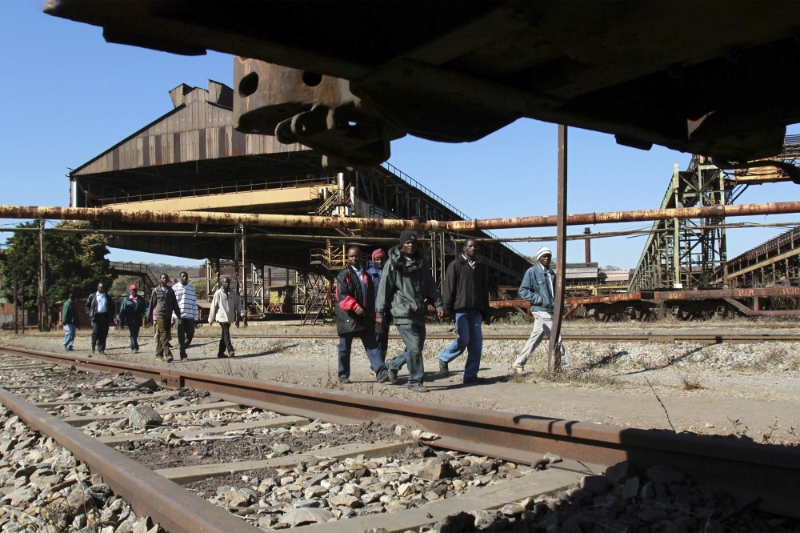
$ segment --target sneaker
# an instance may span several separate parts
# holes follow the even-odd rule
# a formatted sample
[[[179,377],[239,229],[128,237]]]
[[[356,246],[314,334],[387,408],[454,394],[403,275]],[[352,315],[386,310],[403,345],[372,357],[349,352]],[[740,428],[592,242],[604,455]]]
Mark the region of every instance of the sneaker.
[[[378,380],[378,383],[384,383],[390,380],[390,376],[388,371],[385,371]]]
[[[338,381],[339,379],[339,383],[344,384],[350,384],[352,383],[348,376],[339,376]]]
[[[512,365],[512,369],[516,374],[521,375],[525,373],[524,369],[522,366]]]
[[[439,373],[444,374],[442,375],[448,376],[449,374],[449,370],[448,363],[447,363],[440,360],[438,362],[439,369]]]
[[[391,384],[396,385],[398,381],[398,372],[396,369],[388,368],[387,373],[389,380]]]
[[[235,355],[235,351],[231,351],[229,354],[229,357],[235,357],[236,353]]]
[[[421,385],[410,386],[409,389],[410,391],[420,393],[425,393],[429,392],[429,389]]]

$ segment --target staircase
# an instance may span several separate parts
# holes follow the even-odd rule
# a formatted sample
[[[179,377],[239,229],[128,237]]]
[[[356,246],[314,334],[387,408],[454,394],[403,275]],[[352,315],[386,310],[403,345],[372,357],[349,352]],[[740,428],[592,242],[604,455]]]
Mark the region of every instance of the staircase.
[[[307,292],[308,296],[306,302],[306,312],[301,325],[305,325],[309,323],[314,326],[323,317],[328,306],[328,282],[323,276],[316,276],[313,281],[309,279],[307,282]],[[313,274],[308,275],[313,277]]]
[[[130,275],[139,277],[139,294],[148,296],[151,292],[159,283],[158,279],[152,272],[146,264],[140,264],[124,262],[110,262],[110,269],[113,274],[118,275]]]

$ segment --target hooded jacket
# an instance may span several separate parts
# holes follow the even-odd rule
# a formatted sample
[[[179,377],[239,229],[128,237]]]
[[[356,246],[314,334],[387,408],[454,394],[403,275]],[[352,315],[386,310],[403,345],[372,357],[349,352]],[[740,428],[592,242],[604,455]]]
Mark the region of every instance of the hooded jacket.
[[[358,279],[359,273],[349,265],[338,274],[336,282],[336,298],[337,304],[335,311],[337,331],[339,335],[361,331],[374,323],[374,314],[375,290],[371,277],[366,270],[362,270],[362,280]],[[364,309],[365,315],[360,317],[355,311],[358,306]],[[366,290],[366,295],[362,289],[362,283]]]
[[[474,267],[470,266],[466,258],[461,254],[449,264],[446,271],[446,277],[443,287],[443,300],[445,309],[451,314],[457,311],[475,309],[484,316],[489,306],[489,288],[488,269],[484,263],[476,261]]]
[[[554,294],[556,281],[554,273],[552,269],[545,269],[540,262],[527,270],[523,278],[523,280],[518,292],[521,297],[527,300],[531,303],[530,310],[550,313],[554,313]]]
[[[375,306],[377,318],[384,318],[390,311],[393,323],[398,324],[424,324],[427,311],[427,300],[431,300],[437,310],[444,310],[440,292],[431,274],[430,268],[418,249],[410,262],[402,253],[400,246],[396,246],[389,250],[387,262],[384,268]]]

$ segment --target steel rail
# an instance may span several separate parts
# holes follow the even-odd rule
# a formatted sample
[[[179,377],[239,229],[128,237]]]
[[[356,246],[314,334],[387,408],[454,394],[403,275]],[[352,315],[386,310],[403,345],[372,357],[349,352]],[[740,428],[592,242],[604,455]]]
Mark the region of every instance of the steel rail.
[[[167,387],[189,387],[208,391],[228,400],[277,412],[343,423],[376,420],[387,422],[398,421],[428,430],[442,437],[430,444],[438,447],[531,464],[548,451],[566,458],[596,464],[610,465],[627,459],[642,468],[658,464],[669,465],[711,485],[759,499],[759,508],[764,511],[800,518],[800,449],[659,430],[624,429],[603,425],[520,414],[430,403],[199,372],[164,366],[140,365],[93,358],[87,358],[1,346],[0,350],[10,354],[89,370],[116,373],[129,372],[136,376],[154,379]]]
[[[0,218],[19,219],[50,219],[81,220],[138,223],[236,225],[274,227],[360,229],[399,231],[405,230],[465,232],[484,230],[557,226],[556,216],[552,215],[506,218],[416,222],[412,220],[358,218],[195,211],[168,211],[132,210],[109,208],[78,208],[68,207],[0,205]],[[752,204],[726,205],[679,208],[588,213],[567,215],[566,225],[577,225],[701,218],[721,218],[738,216],[800,213],[800,201]]]
[[[713,333],[654,333],[631,334],[624,333],[618,334],[590,334],[562,333],[562,340],[573,342],[632,342],[655,343],[671,343],[678,342],[708,344],[740,344],[766,342],[800,342],[800,334],[745,333],[741,334]],[[288,340],[297,339],[338,340],[339,336],[335,334],[249,334],[237,335],[232,338],[265,339],[281,339]],[[483,336],[483,341],[523,341],[528,339],[529,334],[499,335]],[[456,337],[452,335],[431,334],[426,336],[427,340],[452,340]],[[218,339],[219,335],[199,335],[195,334],[194,339]],[[401,339],[399,335],[389,335],[389,339],[397,340]]]
[[[127,501],[138,515],[148,516],[170,533],[229,533],[233,531],[244,533],[258,533],[262,531],[183,488],[115,450],[12,393],[0,387],[0,402],[17,415],[32,429],[52,438],[61,445],[70,450],[77,459],[87,464],[91,472],[99,474],[114,493]]]

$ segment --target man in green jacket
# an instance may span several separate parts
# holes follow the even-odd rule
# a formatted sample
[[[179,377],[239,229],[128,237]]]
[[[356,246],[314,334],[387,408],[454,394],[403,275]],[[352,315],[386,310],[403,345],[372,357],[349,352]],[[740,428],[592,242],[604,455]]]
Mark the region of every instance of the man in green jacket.
[[[63,344],[65,351],[72,351],[76,332],[76,329],[80,322],[76,307],[74,303],[74,293],[70,293],[62,308],[62,322],[65,333]]]
[[[388,367],[390,381],[396,385],[398,372],[407,362],[409,369],[409,390],[416,392],[428,392],[427,388],[422,385],[424,376],[423,351],[426,334],[425,321],[427,313],[427,300],[431,300],[436,308],[438,318],[445,316],[441,294],[432,276],[429,266],[417,248],[417,232],[405,231],[400,234],[400,245],[389,250],[389,258],[383,270],[376,303],[376,324],[382,327],[385,314],[391,313],[392,319],[406,347],[405,352],[390,361]]]

